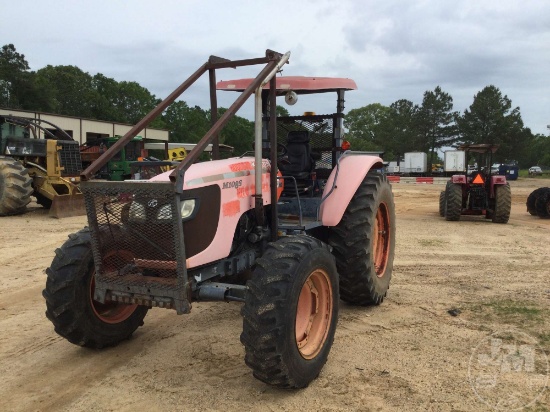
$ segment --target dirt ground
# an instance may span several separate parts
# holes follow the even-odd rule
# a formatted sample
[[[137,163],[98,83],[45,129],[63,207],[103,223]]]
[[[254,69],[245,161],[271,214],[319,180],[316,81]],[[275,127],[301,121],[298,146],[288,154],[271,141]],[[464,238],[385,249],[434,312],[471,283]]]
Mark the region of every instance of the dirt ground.
[[[135,410],[344,411],[470,411],[514,409],[529,403],[527,410],[549,411],[550,395],[546,353],[550,358],[550,222],[527,214],[525,204],[528,194],[537,187],[550,185],[550,179],[522,179],[511,182],[513,198],[511,219],[507,225],[494,224],[480,217],[463,217],[460,222],[447,222],[438,215],[438,198],[442,185],[394,184],[397,219],[397,241],[393,276],[388,297],[379,307],[353,307],[341,302],[339,321],[333,348],[321,374],[308,388],[298,391],[278,391],[255,380],[243,360],[245,350],[239,341],[242,325],[238,303],[195,303],[191,314],[179,316],[172,310],[152,309],[132,339],[112,348],[98,352],[75,346],[58,336],[44,314],[45,304],[41,294],[46,279],[45,270],[53,258],[54,251],[68,236],[86,224],[84,216],[55,220],[33,203],[29,214],[0,219],[0,411],[131,411]],[[501,356],[507,348],[512,357]],[[512,335],[524,336],[510,341]]]

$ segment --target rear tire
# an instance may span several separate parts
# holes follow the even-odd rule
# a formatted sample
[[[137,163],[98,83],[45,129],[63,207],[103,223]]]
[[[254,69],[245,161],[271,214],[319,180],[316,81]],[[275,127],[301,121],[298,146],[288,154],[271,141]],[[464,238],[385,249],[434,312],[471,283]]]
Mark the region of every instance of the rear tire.
[[[445,215],[445,191],[441,191],[440,193],[439,200],[439,215],[442,217],[446,216]]]
[[[54,325],[56,332],[73,344],[93,348],[100,348],[115,345],[124,340],[129,339],[133,332],[143,324],[143,320],[148,310],[145,306],[132,305],[110,302],[101,304],[93,299],[95,270],[91,246],[91,236],[88,227],[74,234],[69,235],[69,239],[58,249],[50,267],[46,269],[47,278],[46,287],[43,292],[47,307],[46,316]]]
[[[495,209],[492,216],[492,223],[500,223],[504,224],[508,222],[510,216],[511,208],[511,190],[508,182],[507,184],[503,185],[497,185],[494,187],[495,193]]]
[[[332,246],[340,279],[340,291],[341,299],[351,304],[358,305],[378,305],[382,302],[388,291],[392,274],[395,244],[395,208],[391,186],[385,175],[370,172],[364,179],[347,207],[341,220],[329,233],[329,244]]]
[[[538,216],[543,219],[550,219],[550,188],[545,188],[538,197],[536,201],[536,211]]]
[[[26,168],[18,161],[9,157],[0,156],[0,216],[15,215],[25,213],[26,207],[31,201],[30,197],[32,193],[32,180]]]
[[[282,238],[268,245],[263,256],[259,258],[251,279],[247,283],[248,288],[242,312],[243,320],[243,331],[241,335],[241,341],[245,347],[245,362],[253,371],[254,377],[268,384],[281,388],[300,388],[305,387],[316,378],[325,364],[333,342],[338,315],[338,275],[333,257],[327,245],[317,239],[303,235],[295,235]]]
[[[526,202],[527,210],[531,215],[536,216],[537,216],[536,203],[537,199],[545,190],[550,189],[545,187],[544,187],[533,190],[529,195]]]
[[[445,216],[446,221],[459,221],[461,216],[462,208],[462,185],[454,183],[449,183],[446,189]]]

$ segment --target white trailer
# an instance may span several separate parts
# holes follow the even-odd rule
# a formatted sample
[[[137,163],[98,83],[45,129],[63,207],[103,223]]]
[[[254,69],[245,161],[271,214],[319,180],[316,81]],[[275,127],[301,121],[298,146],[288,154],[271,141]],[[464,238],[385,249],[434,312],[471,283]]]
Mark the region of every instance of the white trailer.
[[[395,174],[400,172],[400,167],[397,163],[396,161],[390,161],[387,166],[386,169],[388,174]]]
[[[404,161],[401,167],[401,172],[407,174],[411,173],[415,173],[419,174],[427,172],[427,154],[423,152],[409,152],[404,154]]]
[[[466,155],[464,151],[458,150],[449,150],[444,152],[444,172],[466,172]]]

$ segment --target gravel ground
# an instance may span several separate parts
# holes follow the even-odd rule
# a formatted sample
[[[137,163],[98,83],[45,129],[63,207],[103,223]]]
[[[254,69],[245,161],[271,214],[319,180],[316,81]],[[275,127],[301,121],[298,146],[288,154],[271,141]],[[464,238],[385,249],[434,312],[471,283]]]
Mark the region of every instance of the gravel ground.
[[[0,219],[0,377],[0,406],[4,411],[39,411],[228,410],[251,411],[279,410],[290,411],[459,411],[508,410],[530,405],[526,410],[549,411],[548,360],[550,353],[550,270],[549,266],[550,222],[527,214],[525,204],[528,194],[539,186],[550,186],[550,179],[522,179],[511,182],[513,198],[512,214],[509,224],[494,224],[480,217],[464,217],[458,222],[447,222],[437,214],[440,185],[395,184],[393,188],[397,214],[397,243],[393,276],[389,296],[379,307],[358,308],[341,303],[338,327],[332,351],[322,373],[308,388],[298,391],[280,391],[256,381],[243,361],[244,350],[239,341],[242,324],[237,303],[195,303],[190,315],[177,316],[172,310],[152,309],[132,339],[103,352],[76,347],[57,335],[44,315],[45,303],[41,293],[46,281],[45,269],[52,260],[55,248],[86,224],[84,216],[54,220],[35,204],[26,215]]]

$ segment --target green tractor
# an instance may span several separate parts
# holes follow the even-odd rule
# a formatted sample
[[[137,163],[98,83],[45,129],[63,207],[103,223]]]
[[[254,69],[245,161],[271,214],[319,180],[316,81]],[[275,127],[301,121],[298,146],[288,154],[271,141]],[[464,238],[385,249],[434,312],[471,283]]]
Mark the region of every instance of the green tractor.
[[[131,179],[132,175],[132,165],[142,156],[144,145],[142,136],[136,136],[130,142],[114,155],[112,159],[98,172],[97,177],[103,179],[114,181],[121,181]],[[85,168],[98,159],[101,155],[118,141],[121,136],[110,137],[98,139],[81,147],[81,157]]]

